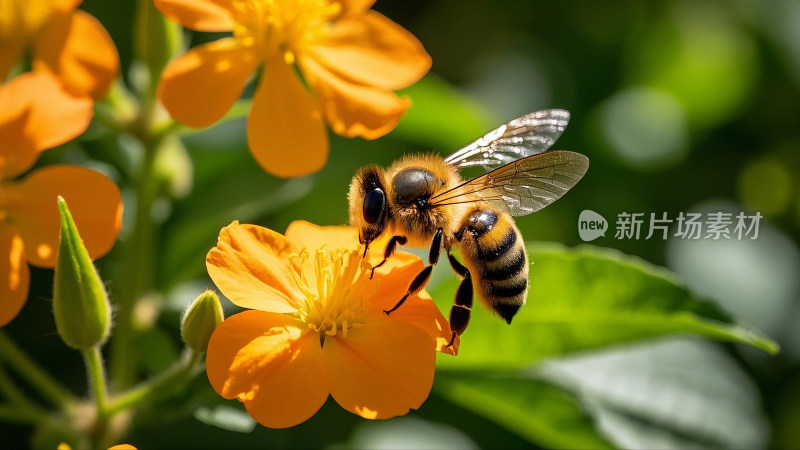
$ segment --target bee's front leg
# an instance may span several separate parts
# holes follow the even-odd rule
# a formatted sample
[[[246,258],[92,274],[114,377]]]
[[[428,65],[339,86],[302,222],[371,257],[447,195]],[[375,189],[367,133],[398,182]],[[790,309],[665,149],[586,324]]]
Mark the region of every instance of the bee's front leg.
[[[406,293],[394,307],[389,310],[383,310],[387,315],[396,310],[402,305],[409,296],[418,292],[426,285],[431,275],[433,266],[438,262],[439,256],[441,251],[443,235],[443,229],[439,227],[433,237],[432,244],[429,253],[429,263],[414,279],[411,283]]]
[[[374,275],[374,271],[378,268],[385,264],[388,259],[394,252],[398,243],[400,245],[405,245],[408,239],[404,236],[393,236],[388,243],[384,253],[384,257],[382,261],[371,269],[370,279],[372,279]]]

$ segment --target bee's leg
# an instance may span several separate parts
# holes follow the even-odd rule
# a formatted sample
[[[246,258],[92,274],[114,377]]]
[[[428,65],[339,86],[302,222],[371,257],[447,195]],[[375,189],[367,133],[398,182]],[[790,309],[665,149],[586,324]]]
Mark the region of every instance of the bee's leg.
[[[408,239],[404,236],[393,236],[390,240],[386,247],[383,260],[378,264],[371,269],[370,279],[372,279],[374,275],[374,271],[378,268],[385,264],[388,259],[394,252],[398,243],[400,245],[405,245]]]
[[[454,303],[451,309],[449,322],[452,333],[451,340],[445,348],[449,348],[454,344],[456,337],[461,335],[466,329],[470,319],[471,311],[473,304],[473,289],[471,277],[469,270],[455,259],[452,255],[448,253],[448,258],[452,267],[457,274],[463,277],[455,296]]]
[[[418,292],[426,285],[431,275],[433,266],[438,262],[442,244],[443,232],[443,228],[438,228],[432,239],[432,244],[429,253],[429,263],[414,279],[411,283],[406,293],[394,307],[389,310],[383,310],[387,315],[396,310],[402,305],[409,296]]]

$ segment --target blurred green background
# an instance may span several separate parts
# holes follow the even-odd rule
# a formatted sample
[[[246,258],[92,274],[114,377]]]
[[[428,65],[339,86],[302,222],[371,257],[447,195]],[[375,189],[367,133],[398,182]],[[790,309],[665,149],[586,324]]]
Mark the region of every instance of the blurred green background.
[[[699,447],[800,448],[800,185],[800,3],[795,1],[655,2],[420,0],[397,2],[381,0],[374,7],[418,36],[434,60],[431,74],[405,92],[415,103],[397,129],[386,137],[373,142],[332,137],[330,161],[320,173],[288,182],[270,177],[256,165],[246,148],[244,118],[233,118],[202,132],[187,133],[162,162],[169,195],[157,204],[153,214],[160,223],[152,304],[165,306],[159,315],[139,307],[143,322],[155,322],[141,339],[147,373],[158,373],[179,354],[178,317],[184,306],[211,283],[205,272],[204,255],[215,244],[219,229],[234,220],[260,224],[282,232],[296,218],[329,225],[346,223],[346,193],[351,174],[365,163],[387,164],[409,152],[431,151],[448,154],[498,125],[531,111],[559,107],[572,112],[571,124],[555,147],[584,153],[592,160],[588,174],[570,193],[544,211],[516,220],[526,240],[581,244],[576,225],[581,210],[592,209],[607,218],[612,229],[591,245],[613,248],[669,269],[698,294],[711,300],[780,343],[782,351],[776,356],[736,345],[678,337],[572,356],[546,363],[531,389],[537,396],[519,400],[539,408],[528,413],[549,418],[556,430],[577,440],[550,440],[548,446]],[[460,378],[443,373],[422,410],[387,422],[366,422],[330,402],[310,421],[289,430],[269,430],[251,423],[238,403],[217,397],[202,374],[185,395],[160,408],[169,420],[140,414],[130,442],[141,448],[262,448],[266,447],[395,448],[523,447],[543,443],[528,437],[549,432],[520,414],[476,412],[469,399],[504,399],[519,393],[482,384],[480,375]],[[677,217],[679,212],[761,212],[759,239],[685,240],[639,239],[615,239],[613,229],[617,214],[636,212]],[[51,310],[52,271],[33,268],[30,301],[6,330],[27,351],[78,393],[86,388],[80,354],[63,351],[52,321],[40,319]],[[134,155],[125,139],[91,134],[79,141],[45,153],[39,164],[67,161],[93,165],[125,184],[125,155]],[[131,62],[133,1],[86,0],[82,6],[102,21],[114,37],[126,74]],[[25,445],[32,437],[29,429],[0,424],[4,447]],[[98,263],[104,280],[115,280],[116,250]],[[430,290],[453,276],[440,264]],[[218,36],[189,34],[194,45]],[[131,216],[130,193],[124,193],[127,221]],[[451,300],[436,298],[443,309]]]

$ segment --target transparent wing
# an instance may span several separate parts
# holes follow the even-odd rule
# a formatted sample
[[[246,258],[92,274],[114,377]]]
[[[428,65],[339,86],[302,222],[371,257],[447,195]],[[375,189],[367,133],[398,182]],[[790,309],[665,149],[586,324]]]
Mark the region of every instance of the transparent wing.
[[[549,149],[561,135],[567,126],[570,115],[568,111],[556,109],[552,109],[531,113],[516,119],[496,129],[462,149],[448,157],[445,162],[455,167],[460,168],[475,166],[482,166],[489,170],[495,167],[529,156],[541,153]]]
[[[454,188],[430,198],[431,206],[442,206],[472,202],[487,202],[498,207],[514,216],[526,215],[540,210],[559,199],[583,177],[589,166],[589,159],[582,154],[566,151],[549,151],[511,162],[484,175],[466,182]]]

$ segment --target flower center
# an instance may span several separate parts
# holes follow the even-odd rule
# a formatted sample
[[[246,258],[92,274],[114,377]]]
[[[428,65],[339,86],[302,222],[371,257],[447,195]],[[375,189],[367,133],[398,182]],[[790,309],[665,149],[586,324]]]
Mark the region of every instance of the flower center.
[[[329,25],[341,12],[341,4],[327,0],[234,0],[236,26],[233,35],[248,45],[260,46],[265,58],[280,52],[288,63],[293,63],[297,55],[315,39],[324,32]]]
[[[52,0],[0,0],[0,47],[5,42],[22,38],[28,38],[36,32],[53,13]]]
[[[322,344],[326,336],[338,336],[346,338],[349,329],[360,326],[368,310],[367,304],[365,299],[377,289],[379,283],[370,283],[371,264],[362,259],[358,251],[330,250],[324,248],[317,251],[314,257],[314,278],[310,280],[303,268],[307,264],[308,253],[304,251],[301,255],[291,254],[290,259],[299,259],[300,263],[292,273],[295,282],[305,296],[304,303],[298,306],[298,318],[307,324],[308,328],[320,334],[320,340]]]

